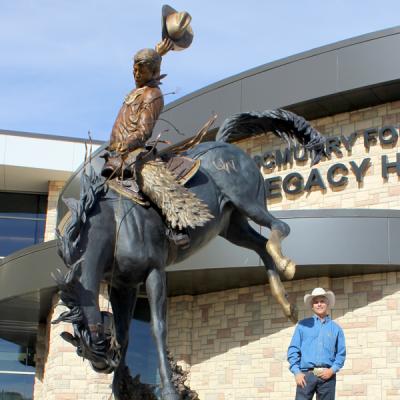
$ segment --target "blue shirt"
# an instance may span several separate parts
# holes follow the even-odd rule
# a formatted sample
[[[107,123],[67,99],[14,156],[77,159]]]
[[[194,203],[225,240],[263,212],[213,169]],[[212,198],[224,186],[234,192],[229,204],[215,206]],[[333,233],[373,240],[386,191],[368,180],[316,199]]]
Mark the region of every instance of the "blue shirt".
[[[289,369],[294,374],[316,367],[331,367],[336,374],[343,367],[346,355],[345,340],[343,331],[328,315],[322,322],[315,314],[313,317],[301,320],[296,327],[295,331],[288,349],[288,361],[290,365]]]

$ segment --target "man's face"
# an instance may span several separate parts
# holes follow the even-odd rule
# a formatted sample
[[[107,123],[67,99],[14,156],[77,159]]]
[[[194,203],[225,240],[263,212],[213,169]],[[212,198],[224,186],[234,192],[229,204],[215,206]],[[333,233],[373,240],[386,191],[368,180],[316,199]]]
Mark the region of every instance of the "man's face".
[[[322,296],[318,296],[314,298],[313,297],[312,305],[312,309],[313,311],[318,317],[323,318],[327,315],[328,311],[328,301],[326,297]]]
[[[153,72],[149,65],[145,63],[135,63],[134,65],[133,72],[134,78],[136,85],[138,88],[142,87],[153,78]]]

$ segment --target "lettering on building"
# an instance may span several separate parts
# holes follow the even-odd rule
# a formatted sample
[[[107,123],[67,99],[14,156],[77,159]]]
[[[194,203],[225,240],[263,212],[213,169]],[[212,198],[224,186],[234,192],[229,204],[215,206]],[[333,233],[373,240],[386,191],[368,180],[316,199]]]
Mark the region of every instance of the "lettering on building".
[[[282,192],[293,195],[309,192],[315,188],[323,190],[327,189],[327,184],[332,187],[343,187],[347,185],[350,177],[354,178],[361,187],[366,173],[372,165],[371,158],[366,157],[360,161],[352,160],[346,163],[336,162],[329,167],[324,177],[318,167],[313,167],[307,177],[296,171],[291,172],[284,177],[279,176],[265,177],[265,185],[268,199],[282,197]],[[329,160],[334,155],[340,158],[346,153],[350,156],[357,139],[362,138],[364,148],[368,151],[373,146],[380,145],[383,149],[395,147],[400,136],[395,126],[388,125],[380,128],[371,128],[345,135],[326,137],[325,150],[326,156]],[[310,158],[309,151],[301,146],[294,146],[290,148],[272,150],[253,157],[256,163],[270,174],[277,168],[292,168],[296,164],[306,163]],[[382,154],[381,159],[381,178],[388,179],[390,173],[396,173],[400,178],[400,153],[396,153],[395,157]]]

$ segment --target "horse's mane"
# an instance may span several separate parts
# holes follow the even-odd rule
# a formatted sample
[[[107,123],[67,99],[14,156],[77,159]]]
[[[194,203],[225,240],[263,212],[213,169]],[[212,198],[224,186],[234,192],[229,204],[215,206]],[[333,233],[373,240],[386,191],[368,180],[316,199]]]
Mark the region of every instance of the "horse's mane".
[[[62,234],[58,228],[56,229],[57,245],[57,249],[58,253],[63,260],[68,270],[65,275],[59,270],[53,276],[57,284],[60,291],[60,297],[62,302],[70,309],[62,314],[53,323],[64,321],[70,322],[80,325],[83,321],[83,312],[77,300],[78,297],[76,293],[79,282],[78,280],[81,272],[82,257],[78,250],[78,246],[82,227],[85,223],[88,215],[97,201],[98,197],[105,192],[104,180],[97,175],[93,167],[89,164],[88,174],[84,168],[80,181],[80,196],[79,200],[72,198],[62,198],[69,210],[71,217]]]
[[[78,260],[79,256],[77,253],[81,230],[82,226],[86,223],[87,217],[95,204],[99,196],[104,194],[105,188],[104,180],[98,175],[90,164],[88,168],[88,173],[84,170],[82,173],[80,181],[80,196],[79,200],[72,198],[62,198],[69,210],[71,217],[65,228],[62,235],[57,227],[56,232],[58,253],[63,259],[66,265],[70,268]]]

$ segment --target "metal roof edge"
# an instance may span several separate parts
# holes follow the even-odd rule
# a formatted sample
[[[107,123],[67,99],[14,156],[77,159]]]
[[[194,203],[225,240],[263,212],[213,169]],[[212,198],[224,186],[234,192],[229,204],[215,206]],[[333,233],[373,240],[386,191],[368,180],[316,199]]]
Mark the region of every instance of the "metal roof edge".
[[[175,108],[184,103],[209,92],[219,89],[230,84],[261,73],[270,70],[292,63],[332,51],[335,51],[340,49],[389,36],[400,34],[400,24],[398,26],[377,31],[342,40],[331,44],[325,45],[302,52],[258,66],[231,76],[206,86],[198,90],[188,94],[168,104],[164,107],[163,114]]]
[[[70,142],[83,143],[89,142],[89,139],[79,138],[64,136],[60,136],[49,134],[35,133],[31,132],[19,131],[0,129],[0,135],[5,135],[22,137],[26,137],[47,140],[66,141]],[[95,140],[91,140],[91,143],[101,145],[105,142],[103,141]]]

